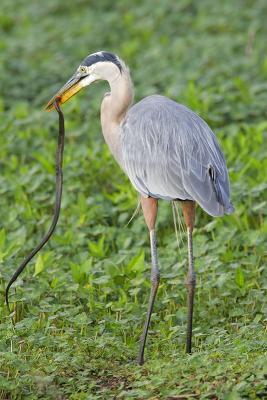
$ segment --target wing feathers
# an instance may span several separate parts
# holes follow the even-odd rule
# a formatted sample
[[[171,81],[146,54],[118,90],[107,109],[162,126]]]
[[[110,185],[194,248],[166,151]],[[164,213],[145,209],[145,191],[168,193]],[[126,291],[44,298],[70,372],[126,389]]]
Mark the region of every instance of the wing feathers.
[[[214,134],[205,122],[191,110],[163,96],[150,96],[133,106],[129,111],[121,132],[123,162],[123,167],[135,188],[144,195],[170,200],[175,199],[185,199],[196,200],[205,211],[212,215],[223,215],[225,211],[229,213],[234,211],[229,199],[230,189],[227,169],[224,157]]]

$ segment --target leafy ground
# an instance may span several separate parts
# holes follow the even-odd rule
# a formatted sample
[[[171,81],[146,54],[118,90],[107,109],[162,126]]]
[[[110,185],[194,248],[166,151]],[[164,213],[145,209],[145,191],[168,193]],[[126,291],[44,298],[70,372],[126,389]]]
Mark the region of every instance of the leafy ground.
[[[267,398],[266,331],[266,255],[267,134],[266,107],[267,102],[266,1],[231,0],[173,1],[64,1],[28,2],[24,0],[2,0],[0,20],[1,135],[0,158],[0,264],[1,297],[0,302],[0,399],[7,399],[225,399],[229,400]],[[213,219],[197,208],[197,227],[194,234],[197,281],[193,346],[192,356],[185,355],[186,291],[184,284],[186,272],[186,244],[184,239],[178,251],[174,231],[170,204],[161,202],[158,223],[159,251],[162,277],[147,346],[145,366],[139,367],[135,362],[149,291],[149,245],[147,231],[141,214],[126,228],[137,201],[136,193],[111,157],[100,133],[99,105],[107,84],[99,83],[80,94],[64,106],[67,133],[64,163],[64,188],[62,210],[56,234],[17,282],[11,294],[16,323],[13,328],[3,300],[4,288],[13,271],[46,231],[51,219],[54,191],[54,158],[57,130],[57,115],[43,112],[43,105],[68,78],[86,55],[101,49],[115,51],[130,65],[136,89],[136,100],[153,93],[165,94],[197,111],[213,128],[224,150],[230,173],[235,215]]]

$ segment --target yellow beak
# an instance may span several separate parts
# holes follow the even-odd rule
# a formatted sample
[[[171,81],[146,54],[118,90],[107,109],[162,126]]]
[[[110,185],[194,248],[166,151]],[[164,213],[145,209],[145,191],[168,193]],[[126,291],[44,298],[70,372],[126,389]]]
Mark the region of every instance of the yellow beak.
[[[48,103],[45,108],[46,111],[52,111],[55,107],[54,108],[54,103],[57,99],[57,101],[59,105],[64,103],[68,100],[78,92],[85,86],[81,84],[81,82],[84,78],[84,76],[80,76],[79,74],[74,74],[68,81],[52,98]]]

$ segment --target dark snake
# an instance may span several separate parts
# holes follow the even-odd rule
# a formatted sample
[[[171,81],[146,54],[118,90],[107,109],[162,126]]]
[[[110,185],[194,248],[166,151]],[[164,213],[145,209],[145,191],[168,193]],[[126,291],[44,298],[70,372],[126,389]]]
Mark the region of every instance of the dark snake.
[[[63,113],[59,105],[57,99],[54,104],[55,109],[58,113],[59,121],[59,126],[58,141],[56,155],[56,189],[54,210],[52,222],[48,231],[39,243],[22,262],[14,273],[7,285],[5,292],[5,298],[7,307],[10,313],[9,302],[9,290],[12,285],[23,271],[27,265],[31,260],[42,248],[48,241],[52,235],[56,227],[59,218],[61,203],[63,180],[62,163],[63,165],[64,140],[65,136],[64,117]]]

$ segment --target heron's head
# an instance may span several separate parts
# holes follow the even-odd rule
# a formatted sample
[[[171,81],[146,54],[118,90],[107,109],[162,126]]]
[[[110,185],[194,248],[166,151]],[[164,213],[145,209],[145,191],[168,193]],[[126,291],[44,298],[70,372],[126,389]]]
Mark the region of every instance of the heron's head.
[[[48,103],[46,107],[47,112],[54,109],[54,103],[56,99],[59,104],[63,104],[74,95],[80,91],[83,87],[88,86],[92,83],[98,80],[107,80],[109,81],[117,78],[117,76],[121,74],[124,66],[117,56],[108,52],[102,51],[90,55],[85,58],[79,66],[75,73],[57,93],[53,97]]]

